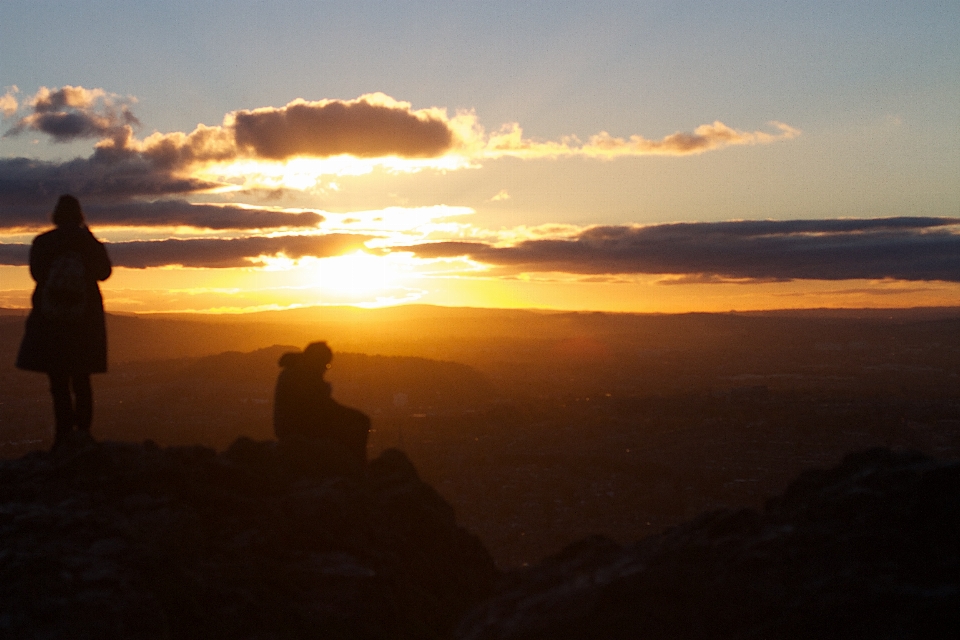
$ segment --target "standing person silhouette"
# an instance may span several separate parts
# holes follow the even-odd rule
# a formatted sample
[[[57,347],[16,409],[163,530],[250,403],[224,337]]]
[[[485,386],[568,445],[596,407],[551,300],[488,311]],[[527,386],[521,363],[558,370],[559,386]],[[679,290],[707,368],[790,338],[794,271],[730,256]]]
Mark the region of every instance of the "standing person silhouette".
[[[102,297],[97,283],[110,277],[112,266],[105,248],[87,228],[79,201],[72,195],[61,195],[53,211],[52,220],[57,227],[36,237],[31,246],[29,263],[31,275],[37,284],[32,296],[32,309],[26,321],[25,331],[16,362],[17,368],[48,373],[53,401],[56,427],[54,449],[60,446],[74,429],[89,435],[93,414],[93,402],[90,374],[107,372],[106,331]]]

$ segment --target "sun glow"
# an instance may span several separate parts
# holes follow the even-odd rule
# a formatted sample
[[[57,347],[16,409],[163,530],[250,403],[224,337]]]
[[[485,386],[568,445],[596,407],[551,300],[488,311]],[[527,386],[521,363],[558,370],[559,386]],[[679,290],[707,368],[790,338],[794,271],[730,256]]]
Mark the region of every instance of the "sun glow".
[[[402,275],[394,261],[387,256],[375,256],[361,251],[357,251],[351,254],[316,260],[313,266],[307,268],[304,273],[305,285],[317,288],[321,291],[340,297],[347,297],[353,299],[366,299],[384,294],[398,285]]]
[[[471,166],[467,159],[454,153],[434,158],[402,158],[393,156],[374,158],[366,158],[344,155],[322,158],[299,157],[280,162],[249,159],[241,159],[226,163],[214,163],[196,171],[196,177],[228,184],[214,192],[241,191],[247,189],[288,189],[298,191],[309,191],[326,188],[336,190],[336,185],[330,181],[336,178],[348,176],[363,176],[372,173],[376,168],[381,167],[392,173],[414,173],[427,169],[446,171],[459,169]]]

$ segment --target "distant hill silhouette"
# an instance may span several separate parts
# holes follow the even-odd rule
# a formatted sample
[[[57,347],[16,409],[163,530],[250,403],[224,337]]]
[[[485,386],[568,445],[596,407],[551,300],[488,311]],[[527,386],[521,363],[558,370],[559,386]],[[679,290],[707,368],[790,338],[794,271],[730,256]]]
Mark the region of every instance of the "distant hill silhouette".
[[[764,377],[779,388],[850,388],[888,393],[907,387],[911,393],[941,394],[956,389],[955,370],[960,353],[960,308],[887,310],[812,310],[744,313],[634,314],[555,312],[525,310],[465,309],[413,305],[382,309],[326,307],[236,315],[169,314],[108,317],[111,366],[128,362],[215,355],[227,351],[249,352],[277,344],[303,345],[318,339],[326,340],[335,351],[424,358],[466,364],[486,375],[501,393],[516,394],[636,392],[665,393],[736,386],[740,376]],[[0,358],[10,358],[22,334],[23,317],[0,315]]]
[[[96,377],[97,399],[94,433],[98,438],[135,441],[151,439],[164,444],[201,444],[223,449],[239,436],[261,439],[273,438],[271,411],[274,387],[280,368],[277,363],[282,353],[300,351],[298,347],[276,345],[250,352],[228,351],[214,355],[122,362],[112,365],[109,374]],[[415,413],[460,411],[487,403],[498,394],[486,377],[467,365],[413,357],[385,356],[338,352],[326,379],[333,385],[333,398],[347,405],[356,407],[375,418],[391,412]],[[12,442],[8,447],[0,446],[0,456],[15,455],[41,446],[50,435],[48,408],[39,402],[47,398],[45,378],[13,369],[12,362],[7,371],[0,369],[0,424],[7,428],[0,433],[0,443]],[[25,449],[16,449],[15,442],[25,442]]]
[[[396,393],[404,393],[403,401],[405,406],[438,410],[478,405],[494,397],[495,389],[487,378],[467,365],[415,357],[387,356],[337,352],[326,378],[333,386],[335,397],[369,411],[394,405]],[[299,347],[276,345],[248,353],[233,351],[201,358],[180,369],[177,375],[183,378],[219,379],[226,383],[246,384],[259,382],[271,389],[278,373],[277,361],[283,353],[300,351]]]

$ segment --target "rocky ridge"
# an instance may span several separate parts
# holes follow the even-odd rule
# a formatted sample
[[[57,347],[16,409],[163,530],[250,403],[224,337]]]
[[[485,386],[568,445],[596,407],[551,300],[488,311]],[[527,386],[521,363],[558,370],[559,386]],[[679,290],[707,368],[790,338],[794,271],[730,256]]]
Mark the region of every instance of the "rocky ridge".
[[[0,463],[0,638],[306,638],[511,640],[568,639],[955,638],[960,630],[960,461],[938,461],[916,453],[875,449],[849,455],[836,468],[806,472],[761,510],[720,510],[626,546],[599,536],[584,539],[529,568],[500,575],[478,539],[457,526],[452,509],[418,474],[402,451],[386,450],[361,473],[343,466],[323,448],[241,439],[221,454],[210,449],[80,440],[52,453],[39,452]]]
[[[221,455],[204,447],[161,447],[151,444],[75,442],[52,453],[36,453],[0,463],[0,638],[187,638],[437,638],[447,636],[464,610],[488,595],[495,575],[494,563],[478,539],[457,526],[452,508],[421,479],[403,452],[390,449],[369,463],[365,474],[352,474],[319,449],[240,439]]]
[[[504,576],[496,596],[472,611],[459,626],[459,640],[705,639],[828,638],[956,638],[960,633],[960,462],[939,462],[917,453],[873,449],[847,456],[837,468],[804,472],[780,497],[770,500],[761,512],[748,509],[715,511],[626,547],[599,536],[582,540],[533,567]]]

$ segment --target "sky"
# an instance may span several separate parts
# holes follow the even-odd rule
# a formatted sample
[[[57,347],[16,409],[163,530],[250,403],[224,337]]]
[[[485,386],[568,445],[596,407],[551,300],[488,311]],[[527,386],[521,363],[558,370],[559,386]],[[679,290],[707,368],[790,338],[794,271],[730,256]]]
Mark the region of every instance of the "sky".
[[[4,0],[0,35],[0,307],[27,307],[33,284],[26,266],[32,237],[50,228],[50,213],[59,193],[77,195],[94,234],[106,243],[116,269],[102,287],[108,311],[148,313],[166,311],[239,312],[323,304],[389,305],[402,303],[640,312],[674,312],[826,307],[900,307],[957,305],[960,300],[960,5],[954,2],[453,2],[204,1],[149,3],[91,0]]]

